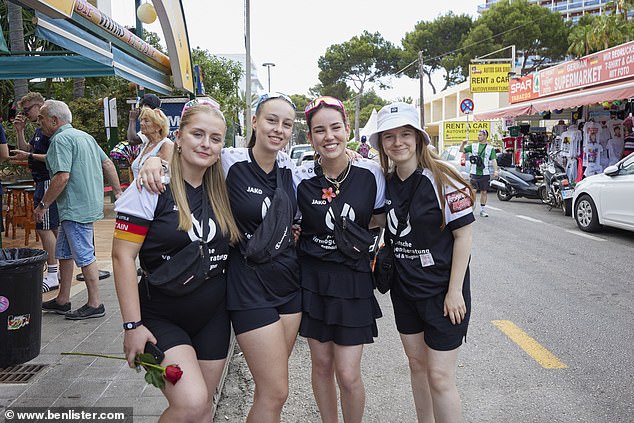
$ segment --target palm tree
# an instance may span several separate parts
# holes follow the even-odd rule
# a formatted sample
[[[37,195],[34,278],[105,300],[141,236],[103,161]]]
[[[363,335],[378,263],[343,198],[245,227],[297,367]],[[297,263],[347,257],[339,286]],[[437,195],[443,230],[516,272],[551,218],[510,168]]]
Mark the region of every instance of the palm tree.
[[[590,54],[594,48],[594,43],[593,26],[589,25],[578,25],[573,28],[568,38],[570,45],[567,52],[577,57],[581,57]]]
[[[9,37],[11,49],[12,52],[24,52],[25,50],[23,25],[22,12],[22,8],[19,6],[11,2],[7,2],[7,14],[9,26]],[[28,80],[24,79],[14,80],[14,98],[18,99],[24,96],[28,91]]]

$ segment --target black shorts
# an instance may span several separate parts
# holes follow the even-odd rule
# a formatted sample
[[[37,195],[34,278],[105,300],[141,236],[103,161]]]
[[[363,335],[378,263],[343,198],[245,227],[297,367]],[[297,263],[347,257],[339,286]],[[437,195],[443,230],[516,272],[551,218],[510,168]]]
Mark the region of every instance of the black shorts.
[[[53,202],[45,211],[42,222],[36,222],[36,229],[43,230],[57,230],[59,226],[59,216],[56,202]],[[37,206],[43,197],[50,184],[50,180],[35,182],[34,201],[34,205]]]
[[[287,314],[292,314],[301,312],[301,295],[299,289],[289,301],[276,307],[271,307],[246,310],[236,310],[230,311],[230,317],[235,334],[237,335],[272,324],[280,319],[280,315]]]
[[[488,191],[489,187],[490,179],[490,175],[470,175],[470,180],[472,187],[477,191],[475,192],[484,191]]]
[[[177,345],[189,345],[193,347],[199,360],[216,360],[225,359],[228,354],[231,328],[225,300],[226,292],[226,280],[223,276],[209,280],[194,292],[185,296],[175,297],[162,294],[153,287],[148,287],[144,281],[139,282],[139,293],[141,305],[141,315],[143,323],[152,333],[156,337],[158,346],[163,352]],[[148,288],[150,295],[148,299]]]
[[[465,298],[467,312],[462,322],[457,325],[452,324],[449,317],[443,316],[445,293],[421,300],[410,300],[406,298],[396,290],[392,289],[390,293],[394,311],[397,329],[399,333],[408,335],[423,332],[425,343],[432,349],[440,351],[449,351],[458,348],[466,337],[471,308],[471,302],[469,297]]]

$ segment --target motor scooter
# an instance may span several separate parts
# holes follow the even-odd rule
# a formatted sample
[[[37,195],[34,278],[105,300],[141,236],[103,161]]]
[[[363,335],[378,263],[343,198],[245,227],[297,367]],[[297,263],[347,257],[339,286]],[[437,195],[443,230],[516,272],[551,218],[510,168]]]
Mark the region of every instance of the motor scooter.
[[[515,197],[520,197],[534,199],[543,199],[544,195],[543,192],[547,188],[542,184],[537,184],[535,176],[531,174],[518,171],[515,167],[499,167],[498,179],[491,179],[490,186],[497,190],[497,196],[500,201],[508,201]]]
[[[572,213],[572,204],[574,189],[568,179],[564,166],[556,160],[557,151],[548,154],[547,159],[540,167],[544,180],[544,185],[546,188],[542,193],[542,199],[543,203],[548,205],[552,208],[561,208],[565,216],[570,216]]]

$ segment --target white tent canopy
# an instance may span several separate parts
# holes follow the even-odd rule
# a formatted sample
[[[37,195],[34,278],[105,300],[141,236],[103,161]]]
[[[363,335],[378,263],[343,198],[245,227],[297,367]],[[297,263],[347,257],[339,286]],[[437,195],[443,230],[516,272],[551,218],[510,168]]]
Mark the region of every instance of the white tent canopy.
[[[360,137],[365,135],[368,139],[372,133],[376,132],[377,126],[377,113],[376,109],[373,109],[373,110],[370,117],[363,128],[360,129]]]

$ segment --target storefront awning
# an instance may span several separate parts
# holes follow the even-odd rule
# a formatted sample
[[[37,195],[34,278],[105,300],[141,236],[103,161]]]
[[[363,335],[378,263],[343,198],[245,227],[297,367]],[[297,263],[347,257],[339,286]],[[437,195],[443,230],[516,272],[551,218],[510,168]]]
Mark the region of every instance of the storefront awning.
[[[535,114],[542,112],[558,109],[564,109],[593,104],[606,101],[619,100],[630,98],[634,98],[634,81],[610,84],[593,88],[576,91],[532,101],[521,104],[516,104],[488,112],[478,113],[473,114],[476,120],[484,120]]]
[[[1,57],[0,62],[0,79],[21,79],[65,77],[70,78],[104,76],[117,75],[159,93],[168,94],[172,91],[169,74],[147,64],[111,44],[99,38],[68,21],[61,19],[53,19],[36,11],[36,36],[49,41],[56,45],[76,54],[58,56],[42,55]]]

